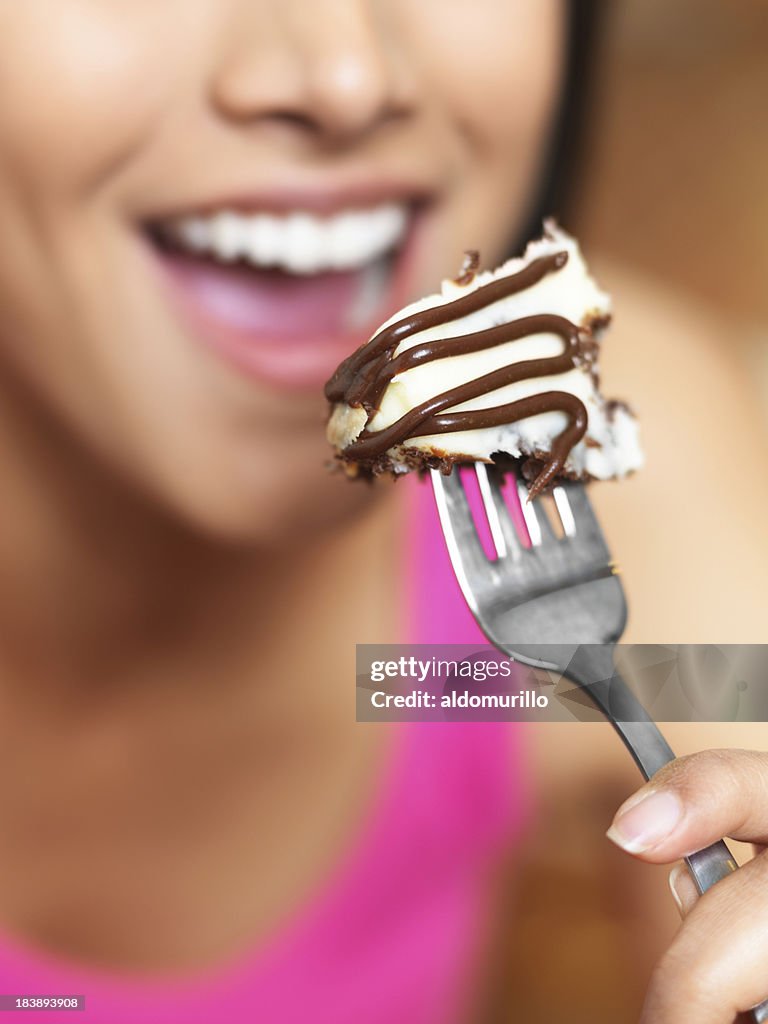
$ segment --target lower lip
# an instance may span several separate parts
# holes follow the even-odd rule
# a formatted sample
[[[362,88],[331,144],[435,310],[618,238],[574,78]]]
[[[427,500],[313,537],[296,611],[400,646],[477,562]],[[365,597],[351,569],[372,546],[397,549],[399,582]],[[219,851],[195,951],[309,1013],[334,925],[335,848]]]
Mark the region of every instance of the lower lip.
[[[406,238],[392,261],[371,319],[352,330],[341,327],[360,285],[358,274],[325,274],[308,277],[218,267],[205,261],[171,254],[152,246],[172,303],[186,330],[198,341],[247,376],[280,388],[295,391],[317,391],[333,373],[340,361],[362,344],[390,314],[405,303],[412,290],[413,272],[424,220],[423,211],[413,213]],[[238,308],[226,286],[235,274],[241,283],[237,290],[246,301]]]

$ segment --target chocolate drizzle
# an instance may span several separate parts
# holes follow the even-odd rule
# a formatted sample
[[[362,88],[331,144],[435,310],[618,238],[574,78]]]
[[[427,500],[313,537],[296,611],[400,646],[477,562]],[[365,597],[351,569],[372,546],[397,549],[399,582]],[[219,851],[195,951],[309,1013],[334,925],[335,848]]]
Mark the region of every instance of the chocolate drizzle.
[[[450,411],[456,406],[516,382],[564,373],[588,359],[589,333],[563,317],[551,314],[528,316],[484,330],[452,338],[424,342],[393,356],[396,349],[405,339],[433,327],[445,325],[532,286],[567,263],[568,252],[561,252],[534,260],[517,273],[496,280],[450,302],[419,311],[386,327],[341,364],[325,388],[327,400],[365,409],[370,423],[392,378],[413,368],[435,360],[476,352],[539,333],[557,334],[564,341],[562,354],[524,361],[505,366],[444,392],[411,409],[392,425],[376,432],[366,429],[343,451],[344,459],[371,464],[393,447],[417,437],[509,424],[542,413],[559,410],[569,419],[566,428],[555,438],[547,461],[530,488],[531,497],[544,489],[561,470],[572,448],[583,438],[587,428],[587,410],[579,398],[569,392],[549,391],[498,406],[462,411]]]
[[[475,279],[480,267],[480,254],[478,250],[467,250],[464,254],[464,258],[458,276],[454,279],[454,283],[461,285],[468,285]]]

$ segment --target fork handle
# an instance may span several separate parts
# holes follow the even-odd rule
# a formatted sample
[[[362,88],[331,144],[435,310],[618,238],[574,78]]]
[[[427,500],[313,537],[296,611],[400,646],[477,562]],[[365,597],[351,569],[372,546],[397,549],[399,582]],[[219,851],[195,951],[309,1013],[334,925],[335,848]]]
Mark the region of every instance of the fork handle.
[[[586,645],[578,648],[563,674],[578,684],[591,698],[598,708],[612,724],[647,781],[662,767],[676,758],[674,753],[657,726],[616,669],[613,662],[613,645]],[[737,870],[738,866],[725,842],[720,840],[713,844],[686,857],[685,862],[701,895],[716,883]],[[751,1018],[758,1024],[768,1023],[768,999],[750,1010]]]

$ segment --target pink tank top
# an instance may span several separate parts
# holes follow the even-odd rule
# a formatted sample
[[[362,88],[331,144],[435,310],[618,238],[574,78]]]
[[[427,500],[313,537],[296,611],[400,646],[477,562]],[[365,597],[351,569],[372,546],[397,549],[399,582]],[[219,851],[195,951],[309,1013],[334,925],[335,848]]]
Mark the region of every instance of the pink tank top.
[[[26,948],[0,932],[0,993],[22,996],[85,996],[85,1011],[25,1011],[21,1019],[48,1024],[60,1020],[78,1024],[213,1024],[222,1020],[281,1024],[446,1024],[465,1019],[490,911],[489,872],[522,828],[526,810],[514,759],[521,756],[519,726],[492,723],[423,723],[387,726],[396,730],[386,768],[360,833],[330,878],[294,918],[263,942],[226,967],[161,978],[97,971]],[[459,594],[439,535],[428,487],[411,480],[398,485],[413,508],[411,540],[408,549],[410,642],[482,642],[482,638]]]

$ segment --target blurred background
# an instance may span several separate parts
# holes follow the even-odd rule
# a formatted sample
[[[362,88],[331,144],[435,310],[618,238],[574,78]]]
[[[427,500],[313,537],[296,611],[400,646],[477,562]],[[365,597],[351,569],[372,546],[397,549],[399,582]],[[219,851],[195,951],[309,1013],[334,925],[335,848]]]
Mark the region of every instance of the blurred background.
[[[600,254],[601,279],[607,281],[612,261],[684,295],[748,365],[761,392],[768,426],[768,4],[762,0],[623,0],[606,5],[606,23],[595,74],[592,124],[572,226],[588,254]],[[609,1020],[614,1024],[636,1024],[644,992],[631,965],[635,952],[625,922],[636,916],[638,933],[655,926],[671,935],[678,923],[671,899],[669,919],[652,925],[645,916],[641,900],[645,885],[666,888],[667,869],[637,865],[638,893],[629,893],[611,883],[622,854],[611,849],[584,814],[585,798],[567,790],[561,804],[543,808],[539,829],[555,818],[560,826],[547,862],[525,864],[518,886],[514,931],[507,945],[503,1020],[535,1024],[567,1019],[572,1024]],[[627,794],[606,797],[605,822]]]
[[[595,111],[575,228],[588,252],[595,250],[679,287],[709,312],[732,325],[732,343],[741,347],[759,376],[768,422],[768,126],[766,116],[768,89],[768,4],[763,0],[626,0],[608,5],[606,31],[595,83]]]

